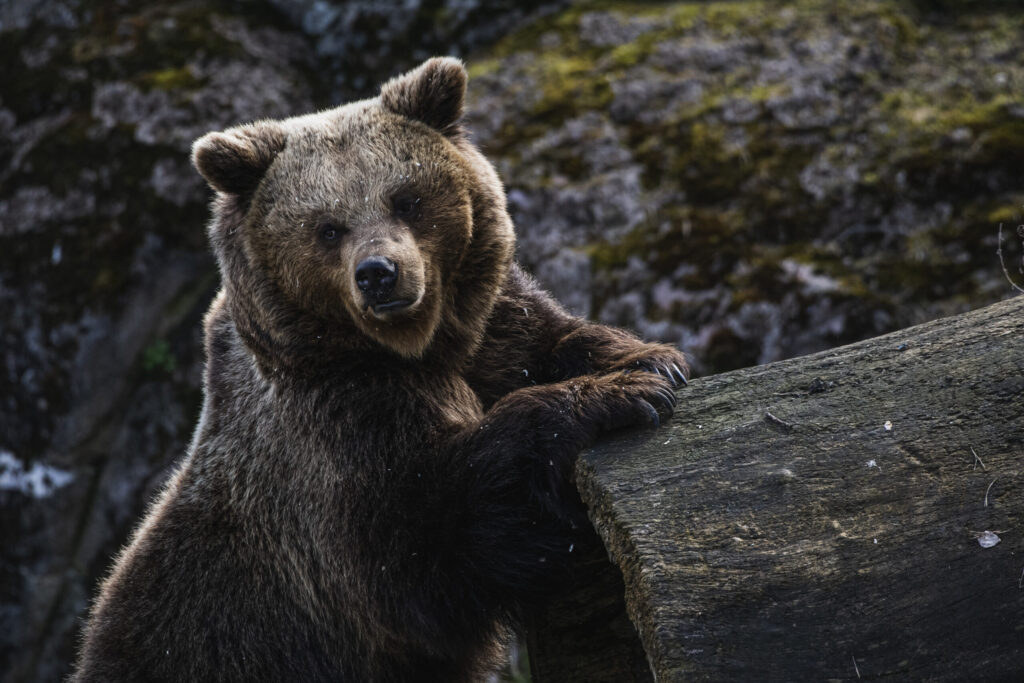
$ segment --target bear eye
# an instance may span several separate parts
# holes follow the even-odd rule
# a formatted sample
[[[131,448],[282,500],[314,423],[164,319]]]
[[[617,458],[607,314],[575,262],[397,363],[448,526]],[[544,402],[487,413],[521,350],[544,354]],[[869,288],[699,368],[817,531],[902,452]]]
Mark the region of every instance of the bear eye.
[[[326,245],[332,245],[338,242],[345,232],[344,228],[333,222],[329,221],[324,221],[317,227],[317,235],[320,242]]]
[[[414,218],[417,214],[420,203],[420,198],[412,195],[404,194],[393,197],[392,204],[393,211],[396,217],[407,219]]]

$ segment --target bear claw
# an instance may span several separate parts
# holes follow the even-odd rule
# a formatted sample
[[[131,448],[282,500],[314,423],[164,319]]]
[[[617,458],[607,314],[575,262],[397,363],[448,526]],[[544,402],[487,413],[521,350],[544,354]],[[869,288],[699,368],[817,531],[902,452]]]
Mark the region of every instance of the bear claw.
[[[666,400],[667,404],[671,406],[675,406],[677,402],[677,399],[674,393],[666,389],[659,389],[657,393]]]
[[[667,365],[652,363],[648,364],[641,361],[636,361],[636,365],[644,370],[665,378],[670,382],[673,387],[682,385],[687,387],[688,381],[684,372],[674,363]],[[629,368],[622,370],[627,374],[632,370]]]
[[[660,427],[660,417],[657,411],[651,403],[643,399],[637,399],[642,410],[645,412],[655,428]]]

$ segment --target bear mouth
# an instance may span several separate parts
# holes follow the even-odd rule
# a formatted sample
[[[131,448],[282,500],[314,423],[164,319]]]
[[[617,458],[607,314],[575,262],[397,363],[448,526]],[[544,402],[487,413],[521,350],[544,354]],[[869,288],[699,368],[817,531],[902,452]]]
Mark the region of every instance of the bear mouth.
[[[381,321],[388,321],[392,322],[412,314],[417,309],[422,297],[414,298],[400,298],[383,301],[364,301],[362,309],[363,314]]]
[[[390,301],[371,304],[367,303],[366,308],[372,309],[375,314],[385,313],[398,311],[412,306],[414,302],[408,299],[398,299]]]

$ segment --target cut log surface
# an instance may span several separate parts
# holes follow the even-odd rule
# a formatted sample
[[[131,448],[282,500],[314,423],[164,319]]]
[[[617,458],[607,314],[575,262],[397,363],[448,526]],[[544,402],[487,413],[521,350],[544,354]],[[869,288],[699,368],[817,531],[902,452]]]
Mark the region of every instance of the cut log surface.
[[[607,551],[625,579],[625,603],[657,680],[850,680],[889,677],[907,680],[1023,680],[1024,664],[1024,296],[975,311],[826,352],[701,379],[680,392],[680,403],[670,425],[609,440],[583,455],[577,468],[578,485]]]

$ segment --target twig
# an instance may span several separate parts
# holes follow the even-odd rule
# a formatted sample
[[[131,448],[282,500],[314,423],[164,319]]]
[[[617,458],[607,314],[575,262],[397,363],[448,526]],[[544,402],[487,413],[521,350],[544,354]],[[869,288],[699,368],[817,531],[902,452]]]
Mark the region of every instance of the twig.
[[[1017,285],[1011,278],[1003,258],[1002,245],[1002,230],[1003,224],[1000,222],[998,232],[998,241],[997,254],[1003,271],[1006,278],[1013,288],[1019,292],[1024,293],[1024,289]]]
[[[1022,573],[1020,578],[1018,582],[1018,588],[1021,589],[1024,585],[1024,569],[1022,569]]]
[[[781,419],[774,415],[769,411],[765,409],[765,417],[768,421],[779,425],[783,427],[788,430],[792,430],[795,426],[794,424]]]
[[[984,507],[988,507],[988,498],[989,492],[997,479],[998,479],[998,476],[996,476],[989,485],[986,491],[984,502]]]
[[[983,469],[983,471],[987,471],[985,466],[983,462],[975,451],[973,447],[970,447],[971,451],[975,458],[974,470],[980,462]]]
[[[853,655],[851,658],[852,658],[855,669],[856,674],[858,679],[862,678],[861,677],[858,666],[857,667],[856,659]]]

